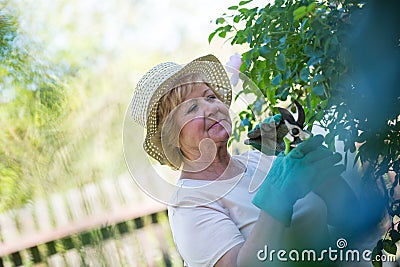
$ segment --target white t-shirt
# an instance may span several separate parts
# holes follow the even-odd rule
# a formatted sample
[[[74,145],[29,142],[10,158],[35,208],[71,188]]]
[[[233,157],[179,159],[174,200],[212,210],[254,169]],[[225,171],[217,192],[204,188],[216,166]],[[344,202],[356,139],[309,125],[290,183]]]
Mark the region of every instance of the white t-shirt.
[[[175,193],[173,199],[174,206],[168,206],[168,214],[173,237],[178,250],[188,267],[213,266],[231,248],[245,241],[252,229],[259,216],[260,210],[252,204],[252,200],[259,186],[266,176],[275,157],[266,155],[254,150],[234,157],[242,161],[247,168],[243,174],[230,179],[213,181],[186,179],[180,179],[177,184],[179,188]],[[315,194],[311,194],[295,204],[293,217],[305,212],[306,206],[299,203],[305,199],[310,198],[307,202],[316,204],[320,208],[322,200],[318,199]],[[317,216],[323,216],[323,211]]]

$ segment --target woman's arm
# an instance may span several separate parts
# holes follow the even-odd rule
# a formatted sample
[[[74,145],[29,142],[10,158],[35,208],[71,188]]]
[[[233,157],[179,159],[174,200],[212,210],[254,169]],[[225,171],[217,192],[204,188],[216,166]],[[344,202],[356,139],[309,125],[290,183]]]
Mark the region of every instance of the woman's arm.
[[[256,267],[259,266],[268,266],[265,261],[258,260],[258,255],[260,250],[264,250],[265,245],[268,245],[271,249],[280,247],[280,243],[283,237],[286,228],[283,223],[275,219],[265,212],[261,210],[259,218],[249,236],[245,242],[232,248],[225,254],[220,259],[215,266],[218,267],[236,267],[245,266],[243,267],[252,266]],[[261,256],[266,256],[262,254]]]
[[[296,248],[297,250],[314,248],[317,250],[321,248],[327,248],[330,241],[327,224],[327,209],[325,203],[315,193],[311,193],[295,203],[291,227],[287,227],[282,223],[263,211],[260,212],[259,219],[245,242],[233,248],[221,258],[216,266],[280,266],[280,264],[288,264],[285,260],[289,260],[288,256],[289,250]],[[282,263],[277,254],[279,249],[284,249],[287,253],[283,256]],[[271,252],[272,260],[269,257]],[[263,260],[258,260],[259,256]]]

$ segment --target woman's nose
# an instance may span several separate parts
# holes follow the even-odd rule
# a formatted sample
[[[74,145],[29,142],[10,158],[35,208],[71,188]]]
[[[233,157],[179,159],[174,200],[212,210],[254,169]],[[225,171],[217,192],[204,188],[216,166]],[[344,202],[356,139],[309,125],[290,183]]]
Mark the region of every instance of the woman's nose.
[[[209,117],[215,115],[218,111],[218,106],[217,104],[212,102],[204,101],[204,112],[206,117]]]

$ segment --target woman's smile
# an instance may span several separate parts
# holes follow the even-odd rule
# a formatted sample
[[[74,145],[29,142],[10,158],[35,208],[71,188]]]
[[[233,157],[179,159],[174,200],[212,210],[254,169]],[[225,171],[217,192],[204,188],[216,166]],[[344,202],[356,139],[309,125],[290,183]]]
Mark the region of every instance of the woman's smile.
[[[222,131],[220,130],[224,131],[225,134],[229,136],[230,127],[231,127],[229,123],[224,119],[220,119],[222,120],[216,121],[213,123],[211,125],[208,129],[208,133],[212,135],[216,133],[214,132]]]

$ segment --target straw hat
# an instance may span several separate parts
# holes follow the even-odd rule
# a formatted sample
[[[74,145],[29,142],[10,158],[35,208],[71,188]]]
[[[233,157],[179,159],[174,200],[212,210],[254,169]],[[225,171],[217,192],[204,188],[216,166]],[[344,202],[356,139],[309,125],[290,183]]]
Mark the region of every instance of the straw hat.
[[[134,92],[130,106],[132,119],[146,129],[146,135],[143,146],[147,153],[162,164],[167,164],[168,161],[162,148],[155,145],[154,139],[158,129],[157,112],[159,100],[165,93],[179,85],[179,79],[189,74],[195,73],[202,74],[206,79],[205,81],[212,87],[221,98],[226,105],[230,106],[232,95],[232,91],[229,78],[224,67],[216,57],[212,55],[207,55],[196,59],[185,65],[169,62],[162,63],[157,65],[151,69],[140,79]]]

